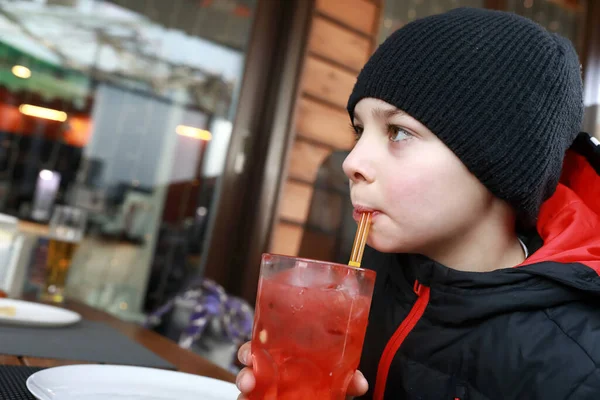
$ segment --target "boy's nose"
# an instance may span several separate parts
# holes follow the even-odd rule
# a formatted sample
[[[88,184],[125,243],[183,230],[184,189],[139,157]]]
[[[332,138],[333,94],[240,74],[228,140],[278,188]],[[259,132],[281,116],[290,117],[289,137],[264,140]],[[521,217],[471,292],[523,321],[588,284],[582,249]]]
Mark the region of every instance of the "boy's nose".
[[[369,183],[374,180],[374,174],[368,160],[363,156],[359,145],[355,146],[355,147],[346,158],[343,164],[343,170],[347,177],[354,183],[362,182]]]

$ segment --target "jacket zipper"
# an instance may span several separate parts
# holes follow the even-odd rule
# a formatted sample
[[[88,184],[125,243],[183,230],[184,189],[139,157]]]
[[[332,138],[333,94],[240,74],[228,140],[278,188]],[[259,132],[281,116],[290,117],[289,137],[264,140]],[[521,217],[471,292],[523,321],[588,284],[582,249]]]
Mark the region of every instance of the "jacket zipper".
[[[407,317],[404,320],[389,340],[384,350],[379,363],[373,399],[376,400],[383,400],[385,392],[389,370],[393,360],[398,350],[408,335],[416,325],[422,316],[428,304],[430,296],[430,288],[422,285],[416,280],[414,290],[418,297]]]

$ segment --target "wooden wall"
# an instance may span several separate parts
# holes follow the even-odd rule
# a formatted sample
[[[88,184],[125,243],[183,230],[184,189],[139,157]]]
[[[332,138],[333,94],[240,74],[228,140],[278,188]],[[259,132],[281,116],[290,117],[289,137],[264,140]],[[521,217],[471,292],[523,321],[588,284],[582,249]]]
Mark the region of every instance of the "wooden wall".
[[[349,118],[345,108],[347,100],[359,71],[375,48],[381,8],[380,0],[316,0],[311,29],[301,82],[300,96],[297,102],[293,140],[287,167],[287,175],[281,189],[278,208],[270,245],[269,252],[297,256],[314,190],[313,185],[320,165],[333,150],[349,150],[355,141],[349,127]]]

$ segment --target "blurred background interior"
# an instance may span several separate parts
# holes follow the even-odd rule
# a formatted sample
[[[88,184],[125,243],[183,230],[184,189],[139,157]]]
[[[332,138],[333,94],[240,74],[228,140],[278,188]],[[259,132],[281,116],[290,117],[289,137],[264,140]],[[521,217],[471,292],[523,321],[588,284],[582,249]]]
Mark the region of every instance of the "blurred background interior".
[[[353,143],[344,106],[358,71],[378,44],[396,29],[417,18],[464,6],[507,10],[524,16],[571,39],[581,56],[586,96],[586,131],[596,135],[600,78],[600,2],[586,0],[15,0],[0,0],[0,206],[3,246],[14,253],[0,252],[6,261],[0,269],[0,288],[16,298],[39,290],[47,249],[48,222],[56,205],[69,205],[87,211],[87,231],[73,259],[67,289],[70,297],[127,320],[144,323],[151,313],[191,287],[202,288],[205,280],[224,289],[227,295],[254,304],[260,256],[265,251],[346,263],[355,231],[348,198],[347,181],[341,170],[342,161]],[[171,316],[154,323],[155,329],[175,339],[190,317],[184,312],[181,318]],[[193,349],[205,353],[219,341],[217,325],[214,341]]]

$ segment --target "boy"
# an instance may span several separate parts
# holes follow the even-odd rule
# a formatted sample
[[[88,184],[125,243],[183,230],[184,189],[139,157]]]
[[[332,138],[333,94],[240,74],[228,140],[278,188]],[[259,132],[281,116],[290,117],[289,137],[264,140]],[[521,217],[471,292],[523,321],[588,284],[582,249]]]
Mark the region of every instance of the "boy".
[[[371,211],[374,215],[363,266],[377,270],[377,282],[360,366],[347,392],[365,399],[481,400],[486,399],[600,399],[600,311],[597,306],[600,292],[600,148],[597,140],[579,133],[583,112],[580,64],[571,43],[524,18],[508,13],[477,9],[458,9],[407,24],[384,42],[362,70],[347,105],[358,142],[344,163],[356,212]],[[254,377],[247,368],[238,376],[238,385],[244,394],[254,387]],[[239,350],[242,362],[249,363],[248,345]]]

